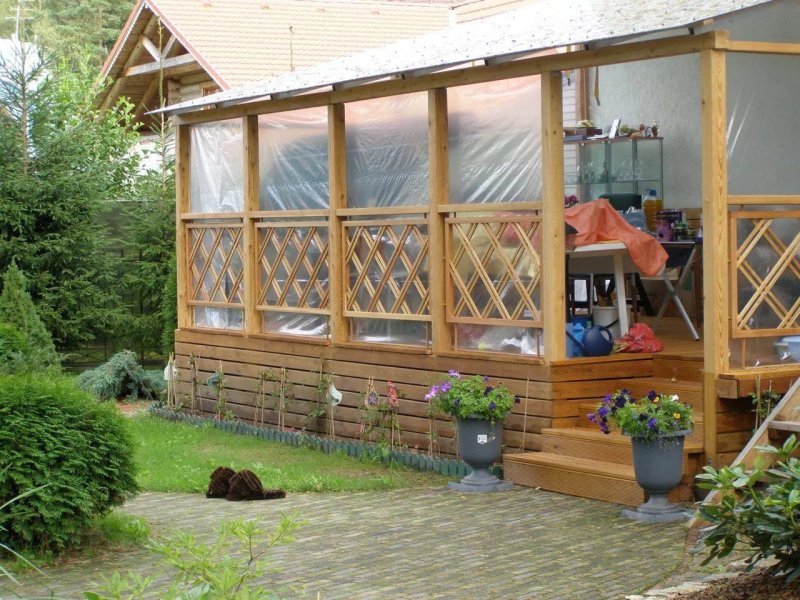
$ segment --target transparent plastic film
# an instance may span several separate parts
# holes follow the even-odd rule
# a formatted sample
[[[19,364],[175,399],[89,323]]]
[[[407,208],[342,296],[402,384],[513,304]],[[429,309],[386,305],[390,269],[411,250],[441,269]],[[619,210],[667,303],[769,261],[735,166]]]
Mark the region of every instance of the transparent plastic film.
[[[259,136],[260,205],[261,210],[286,210],[323,209],[329,207],[328,166],[328,138],[327,109],[323,107],[258,116]]]
[[[241,119],[228,120],[191,126],[191,211],[197,213],[243,212],[243,155],[243,136]]]
[[[269,311],[263,314],[263,332],[274,334],[326,338],[328,335],[328,317],[324,315]]]
[[[541,199],[541,104],[539,75],[502,81],[449,88],[448,95],[450,183],[450,202],[455,203],[487,203],[535,201]]]
[[[346,105],[346,131],[348,206],[357,208],[419,205],[428,203],[429,162],[427,122],[427,93],[417,93],[351,103]]]

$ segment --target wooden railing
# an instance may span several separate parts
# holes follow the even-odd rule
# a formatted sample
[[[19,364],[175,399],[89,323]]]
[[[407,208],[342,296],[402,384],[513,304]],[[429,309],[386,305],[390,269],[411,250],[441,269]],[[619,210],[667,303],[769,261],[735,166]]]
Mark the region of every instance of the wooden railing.
[[[397,207],[390,209],[339,209],[336,215],[346,219],[342,223],[344,230],[344,315],[348,317],[394,319],[413,321],[430,321],[428,277],[429,252],[427,207]]]
[[[267,312],[287,312],[330,315],[329,280],[329,210],[310,211],[300,211],[295,215],[288,211],[255,212],[250,215],[254,220],[258,277],[257,310]]]
[[[184,224],[188,248],[187,259],[188,271],[190,275],[187,304],[192,307],[229,308],[244,308],[244,275],[243,226],[241,213],[204,214],[184,214]]]

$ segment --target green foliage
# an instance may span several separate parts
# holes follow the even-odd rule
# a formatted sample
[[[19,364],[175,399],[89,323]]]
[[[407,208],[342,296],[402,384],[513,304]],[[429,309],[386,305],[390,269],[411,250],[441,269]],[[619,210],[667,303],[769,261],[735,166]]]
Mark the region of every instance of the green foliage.
[[[615,424],[624,434],[652,441],[662,435],[692,430],[694,424],[693,413],[691,406],[681,403],[676,395],[668,395],[651,391],[637,402],[628,389],[622,389],[607,395],[598,405],[596,411],[588,416],[589,420],[597,424],[605,434],[610,432],[609,422]]]
[[[401,445],[402,431],[398,420],[399,404],[399,396],[395,385],[391,382],[387,382],[388,394],[382,398],[375,390],[370,379],[367,390],[363,396],[363,403],[359,414],[360,431],[359,436],[362,440],[376,443],[381,450],[393,450]]]
[[[91,393],[101,400],[115,400],[125,398],[131,400],[157,400],[165,388],[165,383],[160,372],[146,371],[138,362],[135,354],[127,349],[115,354],[105,363],[96,368],[82,373],[77,379],[77,385],[82,389]]]
[[[173,255],[169,262],[169,271],[164,286],[163,301],[161,307],[162,334],[161,341],[161,350],[163,355],[168,355],[174,350],[175,344],[175,330],[177,326],[177,263],[176,256]]]
[[[757,429],[767,416],[771,413],[773,408],[781,401],[781,394],[770,388],[761,392],[752,392],[749,396],[753,405],[753,411],[756,416],[755,426]]]
[[[293,534],[302,525],[296,517],[282,514],[280,523],[268,536],[265,542],[259,542],[266,532],[254,521],[235,520],[227,522],[217,529],[218,537],[215,543],[208,545],[198,542],[193,535],[181,532],[164,541],[152,541],[149,548],[162,556],[167,564],[176,568],[177,574],[172,582],[157,590],[153,590],[153,578],[142,578],[135,575],[120,576],[117,572],[106,584],[105,595],[87,591],[84,597],[88,600],[137,600],[158,593],[158,597],[168,600],[194,598],[208,600],[266,600],[278,598],[276,590],[265,587],[263,583],[256,584],[255,580],[270,572],[268,554],[274,547],[294,542]]]
[[[14,374],[29,371],[28,360],[31,350],[30,346],[25,337],[17,328],[12,325],[0,322],[0,375],[5,374]]]
[[[792,456],[800,450],[800,443],[793,434],[779,449],[769,446],[758,448],[776,457],[776,465],[765,471],[757,467],[749,472],[743,464],[717,470],[708,466],[704,468],[705,473],[697,476],[701,488],[716,490],[720,495],[718,503],[701,504],[699,511],[701,518],[712,524],[704,533],[702,543],[711,549],[703,564],[728,555],[736,548],[744,546],[750,555],[748,561],[751,567],[757,560],[772,558],[777,560],[772,572],[791,581],[800,577],[800,459]]]
[[[24,275],[13,261],[5,273],[3,279],[3,290],[0,296],[0,321],[13,326],[23,337],[24,347],[18,349],[23,355],[27,368],[34,370],[60,366],[60,359],[55,349],[52,338],[39,317],[35,306],[27,289],[27,282]]]
[[[112,405],[97,403],[91,395],[78,389],[70,379],[21,376],[0,376],[0,464],[8,466],[0,475],[0,504],[30,491],[27,496],[0,510],[0,526],[6,530],[4,537],[18,549],[60,551],[78,543],[81,533],[97,515],[103,514],[137,490],[134,478],[133,443],[125,420]]]
[[[451,370],[443,382],[432,386],[425,398],[437,406],[441,411],[459,418],[477,417],[492,422],[501,421],[510,413],[514,403],[520,403],[519,398],[512,394],[502,383],[495,386],[487,385],[488,378],[477,375],[469,377],[463,377],[457,371]]]
[[[124,104],[101,112],[93,104],[101,84],[87,60],[56,65],[46,78],[31,56],[26,61],[16,60],[0,69],[0,112],[6,122],[0,130],[0,146],[9,151],[0,157],[0,270],[5,270],[13,260],[29,277],[29,289],[42,321],[51,333],[57,348],[68,350],[80,347],[100,335],[112,332],[120,320],[120,271],[117,259],[108,253],[102,217],[116,200],[127,197],[139,160],[131,148],[136,138],[130,106]]]

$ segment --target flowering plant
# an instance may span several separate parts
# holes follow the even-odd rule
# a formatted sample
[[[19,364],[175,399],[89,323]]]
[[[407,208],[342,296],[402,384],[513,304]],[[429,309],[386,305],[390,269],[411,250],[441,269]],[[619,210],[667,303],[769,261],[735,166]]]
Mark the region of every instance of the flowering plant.
[[[463,376],[457,371],[451,370],[444,381],[431,387],[424,398],[430,402],[442,411],[459,418],[473,417],[494,422],[504,419],[510,412],[514,403],[520,403],[519,398],[511,393],[503,384],[492,386],[487,385],[488,377],[474,375],[469,377]]]
[[[694,424],[692,407],[680,402],[677,395],[668,395],[651,391],[637,402],[628,389],[621,389],[609,394],[599,403],[595,412],[588,415],[589,420],[597,424],[604,433],[610,433],[610,423],[614,424],[625,434],[651,441],[662,435],[692,430]]]

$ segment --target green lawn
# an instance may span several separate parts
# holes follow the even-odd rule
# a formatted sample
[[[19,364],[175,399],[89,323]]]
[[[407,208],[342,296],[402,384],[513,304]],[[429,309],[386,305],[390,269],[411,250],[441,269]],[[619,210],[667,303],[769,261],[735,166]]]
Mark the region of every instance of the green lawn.
[[[211,472],[218,466],[228,466],[236,470],[249,469],[257,474],[266,488],[280,488],[292,492],[361,491],[390,489],[404,487],[446,485],[446,478],[428,473],[422,473],[402,467],[389,468],[379,464],[340,455],[326,455],[318,451],[294,447],[221,431],[209,425],[200,427],[161,419],[153,416],[138,416],[130,419],[137,445],[138,481],[142,490],[198,493],[206,490]]]

